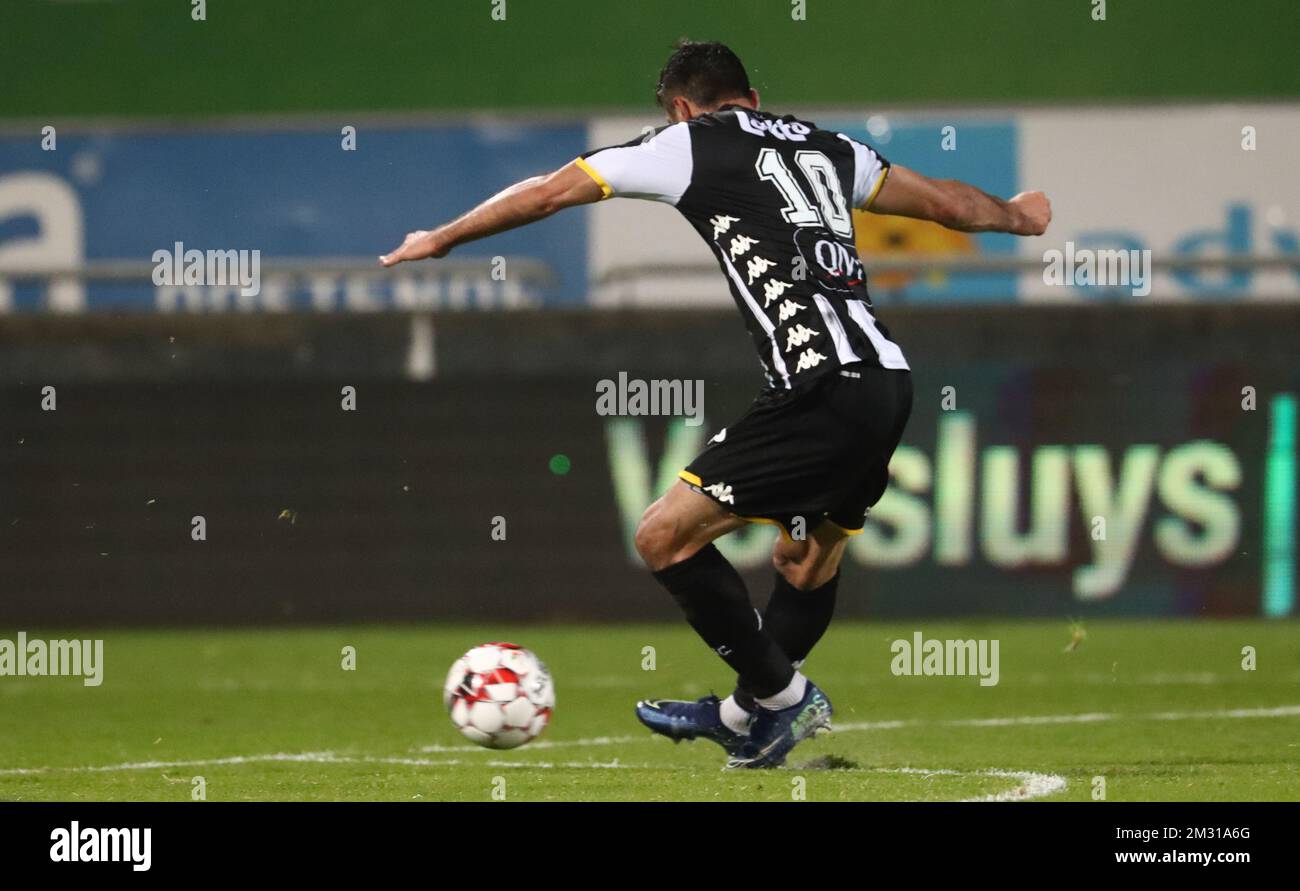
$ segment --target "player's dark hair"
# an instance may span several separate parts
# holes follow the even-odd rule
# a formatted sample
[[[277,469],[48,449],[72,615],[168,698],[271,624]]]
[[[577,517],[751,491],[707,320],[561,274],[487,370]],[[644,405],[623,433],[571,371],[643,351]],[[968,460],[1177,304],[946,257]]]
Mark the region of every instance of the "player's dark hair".
[[[716,42],[695,42],[682,38],[661,71],[656,97],[662,108],[675,96],[682,95],[700,107],[709,108],[726,99],[747,96],[751,88],[747,72],[737,55],[724,44]]]

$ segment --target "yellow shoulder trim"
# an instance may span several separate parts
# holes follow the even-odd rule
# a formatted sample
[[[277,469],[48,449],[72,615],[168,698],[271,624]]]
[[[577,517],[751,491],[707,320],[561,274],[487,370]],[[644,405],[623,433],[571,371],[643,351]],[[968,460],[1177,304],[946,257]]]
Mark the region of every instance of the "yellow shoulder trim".
[[[863,210],[869,209],[887,178],[888,174],[892,167],[885,167],[881,175],[868,198],[862,207]]]
[[[702,481],[700,477],[684,469],[678,473],[679,478],[693,485],[702,487]]]
[[[575,159],[575,164],[596,182],[601,188],[603,193],[602,200],[613,195],[613,189],[601,175],[582,158]]]

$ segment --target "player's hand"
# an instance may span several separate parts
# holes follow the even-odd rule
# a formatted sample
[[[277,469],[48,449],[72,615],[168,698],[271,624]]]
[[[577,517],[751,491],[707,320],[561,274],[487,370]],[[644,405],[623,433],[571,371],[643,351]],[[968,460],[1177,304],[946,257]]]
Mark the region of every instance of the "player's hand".
[[[1016,234],[1030,236],[1044,235],[1052,218],[1051,205],[1046,195],[1039,190],[1019,193],[1008,202],[1017,209],[1019,219]]]
[[[449,248],[443,247],[437,235],[437,230],[418,230],[408,234],[400,246],[388,254],[379,257],[380,263],[387,268],[403,261],[412,261],[430,258],[441,258],[448,254]]]

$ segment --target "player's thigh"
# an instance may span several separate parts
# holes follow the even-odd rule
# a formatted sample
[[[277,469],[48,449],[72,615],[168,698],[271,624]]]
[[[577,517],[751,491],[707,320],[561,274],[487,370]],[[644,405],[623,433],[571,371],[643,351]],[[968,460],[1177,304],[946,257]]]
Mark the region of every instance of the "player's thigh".
[[[828,582],[837,572],[850,536],[843,529],[830,522],[822,522],[805,540],[795,540],[786,535],[779,536],[773,550],[773,565],[791,585],[801,590],[812,590]]]
[[[746,521],[728,512],[712,499],[694,490],[679,480],[645,511],[638,527],[635,539],[637,550],[653,571],[685,559],[720,536],[746,525]]]

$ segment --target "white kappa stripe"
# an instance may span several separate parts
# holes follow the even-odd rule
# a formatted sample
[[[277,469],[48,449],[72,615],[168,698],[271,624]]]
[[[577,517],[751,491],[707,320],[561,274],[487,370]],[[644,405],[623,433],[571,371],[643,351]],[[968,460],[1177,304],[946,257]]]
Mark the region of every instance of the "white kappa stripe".
[[[737,270],[725,253],[719,249],[719,254],[731,279],[744,298],[751,311],[768,337],[772,345],[772,357],[774,368],[780,375],[784,385],[788,390],[791,386],[788,371],[780,353],[777,339],[774,335],[775,327],[758,304]]]

